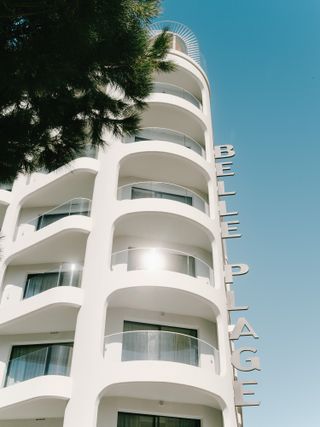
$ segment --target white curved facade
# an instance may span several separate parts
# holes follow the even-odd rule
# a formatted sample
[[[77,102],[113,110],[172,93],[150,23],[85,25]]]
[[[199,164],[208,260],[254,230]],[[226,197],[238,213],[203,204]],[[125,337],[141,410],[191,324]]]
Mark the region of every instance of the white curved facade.
[[[5,427],[140,427],[137,416],[145,417],[143,427],[149,422],[166,427],[169,421],[191,423],[182,425],[208,427],[238,427],[233,388],[234,373],[231,362],[228,326],[229,322],[224,277],[224,263],[210,105],[210,91],[207,76],[199,65],[185,53],[172,49],[168,57],[176,63],[176,70],[169,74],[155,76],[156,86],[148,100],[149,106],[143,116],[141,130],[135,138],[118,139],[105,135],[107,147],[94,158],[83,156],[55,172],[34,174],[30,177],[20,177],[14,183],[11,192],[1,188],[2,241],[0,315],[0,426]]]

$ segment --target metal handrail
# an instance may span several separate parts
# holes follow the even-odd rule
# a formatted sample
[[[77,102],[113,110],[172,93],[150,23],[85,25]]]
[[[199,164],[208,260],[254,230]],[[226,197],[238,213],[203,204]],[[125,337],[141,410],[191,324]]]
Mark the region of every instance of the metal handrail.
[[[197,150],[193,149],[193,151],[197,152],[199,154],[203,157],[205,156],[205,151],[201,144],[196,141],[191,137],[179,131],[174,130],[166,128],[158,127],[144,127],[139,130],[139,132],[134,136],[138,136],[144,131],[152,131],[159,132],[160,130],[160,134],[161,136],[161,131],[165,131],[166,133],[170,135],[171,134],[180,137],[182,141],[184,146],[188,140],[189,141],[193,144],[194,144],[197,149]],[[163,141],[175,143],[181,145],[178,141],[172,141],[165,139],[159,139]],[[153,140],[157,140],[156,136]],[[186,148],[191,148],[192,150],[192,147],[188,147]],[[133,141],[131,142],[135,142],[137,141]]]
[[[123,185],[119,187],[118,188],[118,200],[119,198],[119,190],[136,185],[147,185],[149,184],[154,185],[152,184],[161,185],[165,185],[169,186],[176,187],[183,190],[199,199],[203,203],[204,207],[204,209],[203,210],[197,207],[195,207],[202,211],[208,213],[209,209],[209,206],[207,201],[202,197],[193,191],[192,191],[185,187],[180,185],[166,182],[154,181],[138,181],[140,182],[135,182],[128,184]],[[156,191],[160,191],[162,190],[158,190]]]
[[[216,369],[217,369],[219,362],[219,351],[212,345],[203,340],[196,337],[178,332],[161,330],[134,330],[130,331],[125,331],[106,335],[104,338],[105,348],[105,353],[106,353],[110,344],[115,343],[124,343],[124,337],[128,336],[139,337],[144,336],[148,339],[152,337],[153,342],[158,339],[159,351],[164,350],[167,352],[164,358],[160,358],[160,352],[157,356],[154,351],[149,352],[149,347],[140,353],[139,354],[143,358],[128,357],[124,352],[122,346],[122,360],[128,361],[131,360],[153,360],[170,361],[200,366],[200,357],[205,354],[212,357],[211,364],[213,361]],[[170,337],[176,337],[184,339],[186,344],[189,340],[190,357],[189,362],[185,360],[186,350],[185,348],[180,350],[173,347],[174,345],[164,348],[166,349],[161,349],[161,343],[165,342],[162,338],[167,336]],[[173,343],[169,341],[169,345]],[[132,351],[137,350],[132,348]]]
[[[71,210],[72,202],[77,201],[84,201],[88,202],[88,212],[92,211],[91,210],[91,200],[87,198],[73,198],[64,203],[61,204],[31,219],[32,220],[27,221],[27,224],[35,225],[33,224],[40,218],[51,213],[56,210],[69,205],[69,211],[65,212],[67,214],[64,216],[70,216],[71,212]]]
[[[180,97],[190,102],[197,107],[197,108],[202,109],[202,105],[201,101],[190,92],[187,90],[177,85],[171,83],[161,82],[154,82],[153,85],[152,93],[167,93],[176,96]],[[169,90],[166,92],[167,88]]]

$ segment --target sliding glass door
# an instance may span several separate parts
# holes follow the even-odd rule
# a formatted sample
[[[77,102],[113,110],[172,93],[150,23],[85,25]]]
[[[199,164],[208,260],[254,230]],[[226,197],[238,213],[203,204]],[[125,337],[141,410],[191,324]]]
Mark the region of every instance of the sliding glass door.
[[[61,271],[31,274],[28,275],[24,293],[24,298],[28,298],[43,292],[49,289],[60,286],[80,286],[81,270],[71,270],[69,271]]]
[[[132,190],[131,198],[133,199],[146,198],[158,198],[172,200],[181,202],[190,205],[192,205],[192,197],[190,196],[181,195],[162,191],[158,190],[135,187],[132,187],[131,192]]]
[[[160,360],[178,362],[198,366],[198,348],[197,331],[191,329],[181,328],[143,323],[124,321],[124,328],[122,358],[123,361],[134,360]]]
[[[31,345],[13,346],[12,349],[7,373],[6,380],[6,386],[33,378],[38,376],[47,375],[69,375],[70,367],[71,363],[73,343],[62,343],[60,344],[41,344]]]

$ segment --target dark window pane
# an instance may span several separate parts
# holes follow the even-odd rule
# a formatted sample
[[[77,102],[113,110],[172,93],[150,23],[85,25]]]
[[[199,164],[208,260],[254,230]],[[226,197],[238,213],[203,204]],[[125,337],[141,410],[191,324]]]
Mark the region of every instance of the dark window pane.
[[[158,416],[135,414],[119,412],[118,415],[118,420],[117,427],[200,427],[200,420],[189,419],[172,417]]]
[[[24,298],[28,298],[38,294],[54,287],[58,286],[59,272],[49,272],[51,273],[46,273],[32,274],[28,275],[24,294]]]
[[[31,345],[15,346],[12,348],[6,379],[6,385],[8,385],[27,380],[38,376],[50,374],[59,375],[68,375],[69,371],[72,352],[73,343],[65,343],[61,344],[47,344]]]

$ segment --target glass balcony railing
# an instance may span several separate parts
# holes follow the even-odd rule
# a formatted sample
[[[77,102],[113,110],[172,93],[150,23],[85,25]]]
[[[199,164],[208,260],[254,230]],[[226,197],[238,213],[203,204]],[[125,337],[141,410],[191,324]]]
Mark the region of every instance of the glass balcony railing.
[[[189,335],[168,331],[146,330],[141,330],[137,331],[130,331],[112,334],[105,337],[105,347],[106,355],[112,359],[118,358],[122,361],[135,361],[139,360],[168,361],[202,367],[206,366],[214,369],[218,372],[219,362],[219,353],[217,349],[211,345],[195,337]],[[121,347],[121,355],[117,347],[120,343]],[[113,351],[113,356],[107,355]]]
[[[6,378],[5,386],[7,386],[34,378],[39,376],[48,375],[59,375],[68,376],[70,372],[73,344],[71,343],[65,343],[63,344],[37,345],[15,346],[13,347]]]
[[[119,187],[118,192],[118,200],[122,200],[146,198],[153,198],[173,200],[190,205],[208,214],[209,212],[209,207],[207,202],[201,197],[195,193],[179,185],[162,182],[149,181],[151,182],[137,182]]]
[[[118,200],[146,199],[144,198],[153,199],[164,199],[177,201],[194,207],[205,213],[209,214],[209,205],[202,197],[182,186],[165,182],[147,181],[137,182],[130,184],[124,185],[118,188]]]
[[[55,270],[56,271],[52,270],[41,273],[28,274],[26,284],[24,289],[24,293],[23,298],[26,299],[39,294],[53,288],[63,286],[68,286],[79,287],[80,285],[82,273],[82,266],[76,264],[70,263],[62,264]]]
[[[173,95],[184,99],[191,103],[195,106],[200,109],[202,109],[202,104],[193,94],[186,90],[176,85],[162,82],[155,82],[153,85],[152,93],[163,93]]]
[[[169,271],[184,274],[192,277],[205,279],[207,283],[213,285],[213,271],[211,267],[201,260],[183,252],[165,248],[129,248],[112,254],[112,270],[117,270],[134,271],[138,270],[155,271]]]
[[[76,215],[80,215],[89,216],[91,208],[91,200],[86,198],[74,198],[63,204],[46,212],[41,215],[34,218],[26,224],[34,226],[35,229],[38,230],[63,218],[67,216]]]
[[[150,127],[142,128],[133,138],[125,138],[124,143],[130,143],[142,141],[158,141],[171,142],[185,147],[195,152],[205,158],[205,152],[200,144],[190,137],[182,133],[168,129],[164,128]]]

